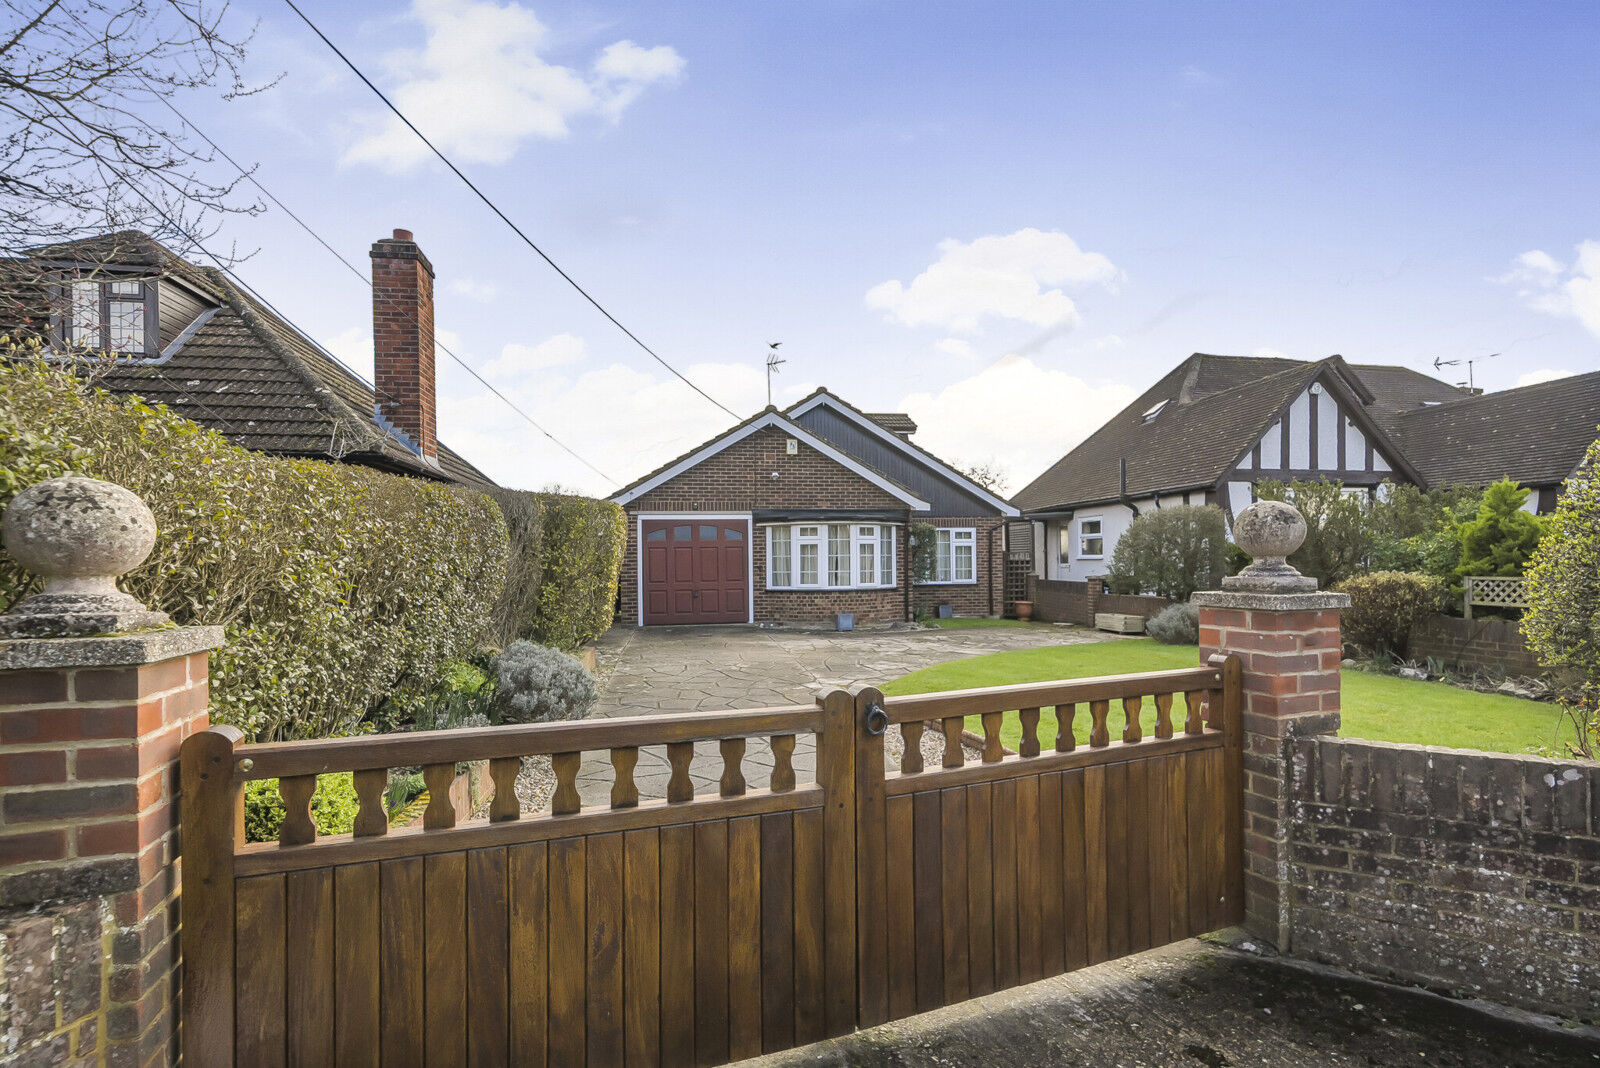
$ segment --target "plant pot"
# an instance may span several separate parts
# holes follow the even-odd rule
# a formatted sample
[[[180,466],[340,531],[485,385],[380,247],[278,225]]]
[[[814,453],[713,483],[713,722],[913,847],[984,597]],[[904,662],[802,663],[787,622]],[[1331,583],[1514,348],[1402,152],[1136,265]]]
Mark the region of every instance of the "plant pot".
[[[1030,601],[1018,601],[1013,603],[1016,611],[1017,617],[1020,621],[1029,621],[1033,618],[1034,603]]]

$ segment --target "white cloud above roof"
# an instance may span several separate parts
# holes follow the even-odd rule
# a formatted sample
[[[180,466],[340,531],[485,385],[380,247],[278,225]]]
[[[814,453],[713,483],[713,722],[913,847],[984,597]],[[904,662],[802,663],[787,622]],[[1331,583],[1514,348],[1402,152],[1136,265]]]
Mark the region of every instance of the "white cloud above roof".
[[[1498,283],[1516,286],[1519,298],[1531,309],[1554,316],[1574,318],[1592,334],[1600,338],[1600,241],[1586,240],[1577,245],[1573,262],[1568,266],[1542,250],[1531,250],[1516,256],[1509,272],[1494,279]]]

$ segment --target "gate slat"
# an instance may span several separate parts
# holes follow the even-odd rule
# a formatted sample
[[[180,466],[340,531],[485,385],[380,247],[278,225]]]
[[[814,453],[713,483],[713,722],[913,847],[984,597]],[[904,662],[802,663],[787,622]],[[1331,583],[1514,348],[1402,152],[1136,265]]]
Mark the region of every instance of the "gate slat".
[[[762,1027],[762,952],[761,908],[764,874],[761,868],[761,816],[751,816],[728,821],[729,916],[728,951],[729,1054],[734,1059],[744,1059],[760,1054]]]
[[[339,866],[335,871],[335,1006],[337,1063],[342,1066],[378,1065],[381,1048],[380,994],[380,884],[378,863]]]
[[[550,841],[548,852],[548,1010],[547,1039],[550,1063],[557,1065],[584,1064],[586,1047],[586,840],[580,836]]]
[[[797,1044],[806,1044],[822,1038],[825,1032],[824,983],[824,930],[823,839],[824,821],[822,811],[814,809],[794,813],[794,876],[795,1040]]]
[[[1062,863],[1062,773],[1055,772],[1039,776],[1039,818],[1038,831],[1041,896],[1040,936],[1042,943],[1042,970],[1045,975],[1057,975],[1065,969],[1063,868]]]
[[[508,974],[509,962],[507,872],[507,860],[505,848],[474,849],[467,854],[467,962],[468,1062],[474,1066],[508,1064],[509,1042],[508,1017]]]
[[[1150,939],[1152,946],[1161,946],[1173,941],[1169,910],[1171,875],[1171,861],[1169,849],[1167,787],[1167,757],[1149,761],[1147,780],[1147,831],[1149,846],[1149,917]]]
[[[1210,881],[1208,866],[1209,855],[1205,841],[1206,826],[1205,815],[1206,800],[1210,792],[1207,781],[1205,753],[1194,753],[1187,756],[1186,778],[1187,802],[1185,811],[1189,857],[1187,914],[1190,934],[1196,935],[1208,930],[1208,909],[1205,897]]]
[[[1203,754],[1207,765],[1206,826],[1206,841],[1209,853],[1207,902],[1208,906],[1207,930],[1215,930],[1228,923],[1228,909],[1226,896],[1229,877],[1228,866],[1228,843],[1225,810],[1228,805],[1225,758],[1223,749],[1215,749]]]
[[[236,937],[241,939],[236,951],[236,1054],[238,1064],[267,1066],[285,1064],[285,1031],[285,875],[265,875],[239,880],[236,885]]]
[[[1122,823],[1128,843],[1128,908],[1129,952],[1140,952],[1151,948],[1150,886],[1151,882],[1150,843],[1152,832],[1149,804],[1150,758],[1133,760],[1125,765],[1127,778],[1125,817]]]
[[[1105,890],[1107,938],[1107,949],[1110,959],[1116,959],[1128,954],[1130,946],[1129,871],[1130,863],[1127,827],[1128,803],[1128,765],[1120,763],[1107,766],[1105,770],[1105,819],[1106,875]]]
[[[421,1065],[423,1061],[424,1025],[423,968],[419,965],[424,955],[423,899],[424,889],[424,857],[415,857],[380,862],[380,950],[383,1065]]]
[[[943,924],[942,897],[940,795],[936,789],[911,795],[913,803],[915,932],[916,946],[916,995],[918,1011],[926,1011],[944,1005],[942,928]]]
[[[1065,943],[1064,966],[1070,970],[1085,966],[1088,962],[1088,885],[1085,849],[1085,775],[1083,770],[1078,769],[1061,773],[1062,881]]]
[[[466,1049],[466,858],[464,852],[429,855],[425,858],[423,907],[424,921],[424,1045],[428,1067],[464,1064]]]
[[[992,786],[988,784],[976,784],[966,788],[967,826],[967,893],[970,990],[973,996],[981,996],[995,991],[995,954],[991,830]]]
[[[888,904],[887,917],[887,978],[889,1015],[891,1019],[899,1019],[917,1012],[916,907],[914,872],[915,856],[913,799],[908,795],[886,799],[885,805],[885,836],[887,852],[885,871]]]
[[[657,1065],[660,1061],[660,881],[661,873],[658,830],[652,828],[626,832],[624,849],[625,916],[624,921],[624,1024],[625,1060],[628,1065]]]
[[[1016,839],[1017,843],[1018,959],[1019,978],[1024,982],[1033,982],[1043,977],[1041,932],[1042,916],[1039,850],[1039,777],[1027,776],[1016,780],[1017,798]]]
[[[693,825],[681,824],[660,828],[661,1048],[662,1063],[668,1066],[691,1065],[695,1062],[696,1002],[697,980],[695,954],[697,931],[695,900],[695,845]]]
[[[547,843],[538,842],[508,848],[507,857],[508,889],[508,994],[510,1058],[513,1065],[541,1068],[547,1063],[549,877]]]
[[[728,838],[726,821],[711,821],[695,825],[695,909],[695,1046],[697,1059],[702,1063],[721,1063],[729,1059],[728,974]]]
[[[966,787],[954,787],[940,791],[941,827],[942,920],[944,1004],[952,1004],[970,997],[969,935],[968,931]]]
[[[790,813],[775,813],[761,817],[761,997],[762,1049],[769,1052],[788,1048],[795,1043],[795,901],[794,815]]]
[[[1083,823],[1084,831],[1086,928],[1087,936],[1087,963],[1096,964],[1107,960],[1110,954],[1109,943],[1107,898],[1109,860],[1106,817],[1107,769],[1103,766],[1083,768]]]
[[[1172,879],[1169,888],[1169,921],[1171,937],[1174,941],[1191,936],[1188,912],[1188,862],[1186,757],[1180,754],[1169,758],[1166,769],[1169,810],[1163,823],[1167,831],[1169,855],[1172,863]]]
[[[1016,779],[996,782],[993,786],[991,829],[992,841],[996,989],[1003,989],[1017,985],[1019,978],[1018,964],[1017,809]]]
[[[590,836],[587,842],[586,868],[587,896],[586,928],[587,934],[586,1018],[588,1062],[592,1064],[618,1065],[623,1059],[623,1007],[624,979],[622,967],[624,866],[624,841],[622,832]]]
[[[314,1065],[332,1062],[334,1051],[334,1026],[333,871],[327,867],[289,873],[286,878],[285,963],[287,1030],[286,1057],[290,1065]]]

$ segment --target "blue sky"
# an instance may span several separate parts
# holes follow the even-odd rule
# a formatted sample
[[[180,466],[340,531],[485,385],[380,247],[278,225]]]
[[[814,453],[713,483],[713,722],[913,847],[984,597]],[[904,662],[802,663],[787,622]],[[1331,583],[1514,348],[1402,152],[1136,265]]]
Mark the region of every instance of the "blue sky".
[[[864,409],[912,411],[923,443],[953,461],[1001,463],[1014,491],[1189,352],[1268,353],[1404,364],[1504,353],[1478,365],[1477,383],[1496,390],[1533,376],[1595,370],[1600,344],[1600,16],[1591,5],[796,3],[503,3],[432,0],[411,5],[317,4],[312,17],[549,252],[640,336],[741,417],[766,403],[761,363],[768,340],[784,341],[780,403],[824,384]],[[282,5],[254,0],[235,11],[262,20],[253,60],[258,75],[285,74],[276,89],[232,102],[196,98],[183,105],[234,156],[259,162],[261,180],[363,271],[370,241],[409,227],[437,267],[440,337],[615,482],[628,482],[732,422],[634,348],[378,110],[380,105]],[[229,221],[215,244],[259,250],[239,273],[327,346],[370,374],[370,294],[280,212]],[[503,483],[609,490],[439,355],[442,437]]]

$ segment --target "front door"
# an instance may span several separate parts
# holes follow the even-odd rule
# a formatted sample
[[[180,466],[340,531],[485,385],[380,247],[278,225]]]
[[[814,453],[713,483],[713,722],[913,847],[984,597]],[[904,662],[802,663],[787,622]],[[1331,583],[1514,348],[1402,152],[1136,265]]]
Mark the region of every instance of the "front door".
[[[643,621],[644,625],[734,623],[748,622],[750,588],[749,519],[713,519],[690,515],[679,518],[642,521],[641,552]]]

